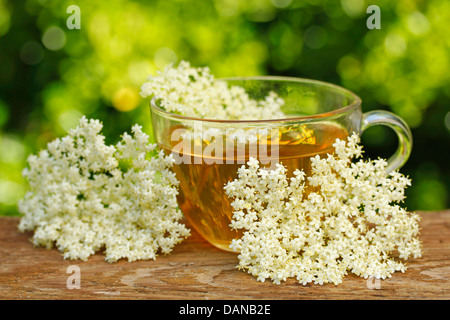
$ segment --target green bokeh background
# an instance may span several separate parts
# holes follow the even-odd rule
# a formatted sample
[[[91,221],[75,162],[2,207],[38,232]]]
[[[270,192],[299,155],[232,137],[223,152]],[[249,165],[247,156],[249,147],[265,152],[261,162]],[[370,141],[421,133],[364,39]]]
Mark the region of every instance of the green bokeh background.
[[[382,109],[390,110],[404,118],[412,129],[414,140],[412,157],[400,171],[412,178],[412,186],[407,191],[406,207],[411,210],[439,210],[449,207],[450,73],[450,0],[400,0],[396,1],[336,0],[206,0],[146,1],[116,0],[110,1],[0,0],[0,215],[18,215],[16,203],[27,190],[27,184],[21,174],[29,154],[37,152],[53,139],[66,134],[69,129],[75,126],[82,115],[103,120],[104,133],[109,143],[115,143],[123,131],[129,131],[134,122],[142,124],[146,132],[151,134],[148,102],[139,96],[140,86],[150,74],[170,63],[187,60],[196,66],[209,66],[215,76],[283,75],[316,79],[341,85],[357,93],[363,100],[363,110]],[[397,137],[386,127],[378,126],[365,131],[362,140],[368,157],[389,157],[397,147]],[[365,11],[373,3],[381,8],[381,29],[367,29],[366,22],[370,15]],[[67,8],[74,4],[80,6],[81,29],[67,29]]]

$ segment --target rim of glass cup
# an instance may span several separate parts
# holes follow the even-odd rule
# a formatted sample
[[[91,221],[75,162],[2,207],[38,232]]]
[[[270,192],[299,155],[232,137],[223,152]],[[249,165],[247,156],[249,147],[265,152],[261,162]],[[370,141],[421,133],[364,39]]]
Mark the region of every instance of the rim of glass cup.
[[[150,102],[151,107],[155,109],[164,116],[175,118],[180,120],[203,121],[221,123],[259,123],[297,121],[310,120],[319,118],[323,119],[326,117],[330,117],[344,114],[360,106],[362,101],[360,97],[351,91],[338,85],[318,80],[315,80],[304,78],[281,76],[251,76],[247,77],[236,77],[220,78],[217,80],[230,81],[243,81],[250,80],[273,81],[296,82],[313,84],[331,88],[344,93],[352,97],[353,101],[350,104],[331,111],[305,116],[295,116],[276,119],[248,120],[228,120],[204,118],[199,118],[181,115],[169,112],[159,107],[156,103],[157,97],[153,97]]]

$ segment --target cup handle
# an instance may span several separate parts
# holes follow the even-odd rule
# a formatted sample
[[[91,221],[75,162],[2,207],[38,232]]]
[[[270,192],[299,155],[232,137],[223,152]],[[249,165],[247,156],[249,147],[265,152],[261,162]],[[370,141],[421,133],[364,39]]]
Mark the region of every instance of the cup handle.
[[[388,164],[386,168],[387,173],[401,168],[405,164],[409,157],[412,149],[412,135],[409,127],[403,119],[390,112],[382,110],[375,110],[363,114],[362,119],[361,132],[374,125],[384,125],[393,129],[398,136],[399,142],[397,150],[388,160]]]

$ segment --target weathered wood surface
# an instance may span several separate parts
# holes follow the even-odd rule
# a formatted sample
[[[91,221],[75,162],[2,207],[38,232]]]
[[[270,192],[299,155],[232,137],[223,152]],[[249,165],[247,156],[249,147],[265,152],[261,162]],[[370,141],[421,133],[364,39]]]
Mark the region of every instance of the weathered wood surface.
[[[60,252],[55,249],[34,248],[29,241],[31,234],[23,234],[17,231],[18,217],[0,217],[0,299],[188,299],[192,300],[209,299],[230,299],[234,300],[247,299],[273,299],[277,300],[314,299],[450,299],[449,279],[450,275],[450,210],[438,212],[421,212],[421,233],[420,237],[423,242],[423,257],[408,263],[408,270],[404,273],[395,273],[388,279],[375,282],[349,274],[340,285],[317,285],[311,284],[304,286],[291,279],[279,285],[268,282],[261,283],[247,273],[235,269],[238,262],[236,254],[221,251],[204,241],[195,231],[168,256],[161,255],[156,260],[131,262],[121,261],[111,264],[104,261],[104,256],[100,253],[90,257],[88,262],[63,260]],[[66,270],[72,265],[80,267],[80,289],[70,289],[66,286],[69,275]]]

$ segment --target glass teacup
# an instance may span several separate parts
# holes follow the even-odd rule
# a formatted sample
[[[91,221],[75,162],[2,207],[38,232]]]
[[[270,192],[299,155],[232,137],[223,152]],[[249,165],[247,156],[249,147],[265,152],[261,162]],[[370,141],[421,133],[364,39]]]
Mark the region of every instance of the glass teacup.
[[[231,251],[229,247],[231,240],[240,236],[240,232],[229,227],[233,214],[231,203],[224,190],[225,184],[237,178],[237,170],[251,157],[257,158],[264,167],[271,168],[276,163],[282,163],[291,174],[295,169],[301,169],[308,175],[311,170],[310,158],[317,155],[323,156],[334,151],[333,144],[337,138],[343,139],[355,132],[360,134],[370,126],[381,124],[392,128],[397,134],[399,141],[398,149],[388,161],[387,171],[397,170],[406,162],[410,154],[412,146],[412,136],[409,128],[403,120],[391,112],[380,110],[363,113],[361,107],[361,99],[350,91],[335,85],[314,80],[284,77],[265,77],[232,78],[225,79],[229,84],[243,87],[252,99],[259,100],[274,92],[285,101],[282,110],[286,117],[282,119],[254,120],[218,120],[187,117],[167,112],[159,107],[156,99],[151,100],[151,113],[154,133],[158,145],[169,154],[173,154],[176,161],[173,169],[180,183],[178,201],[180,208],[189,222],[208,242],[221,249]]]

